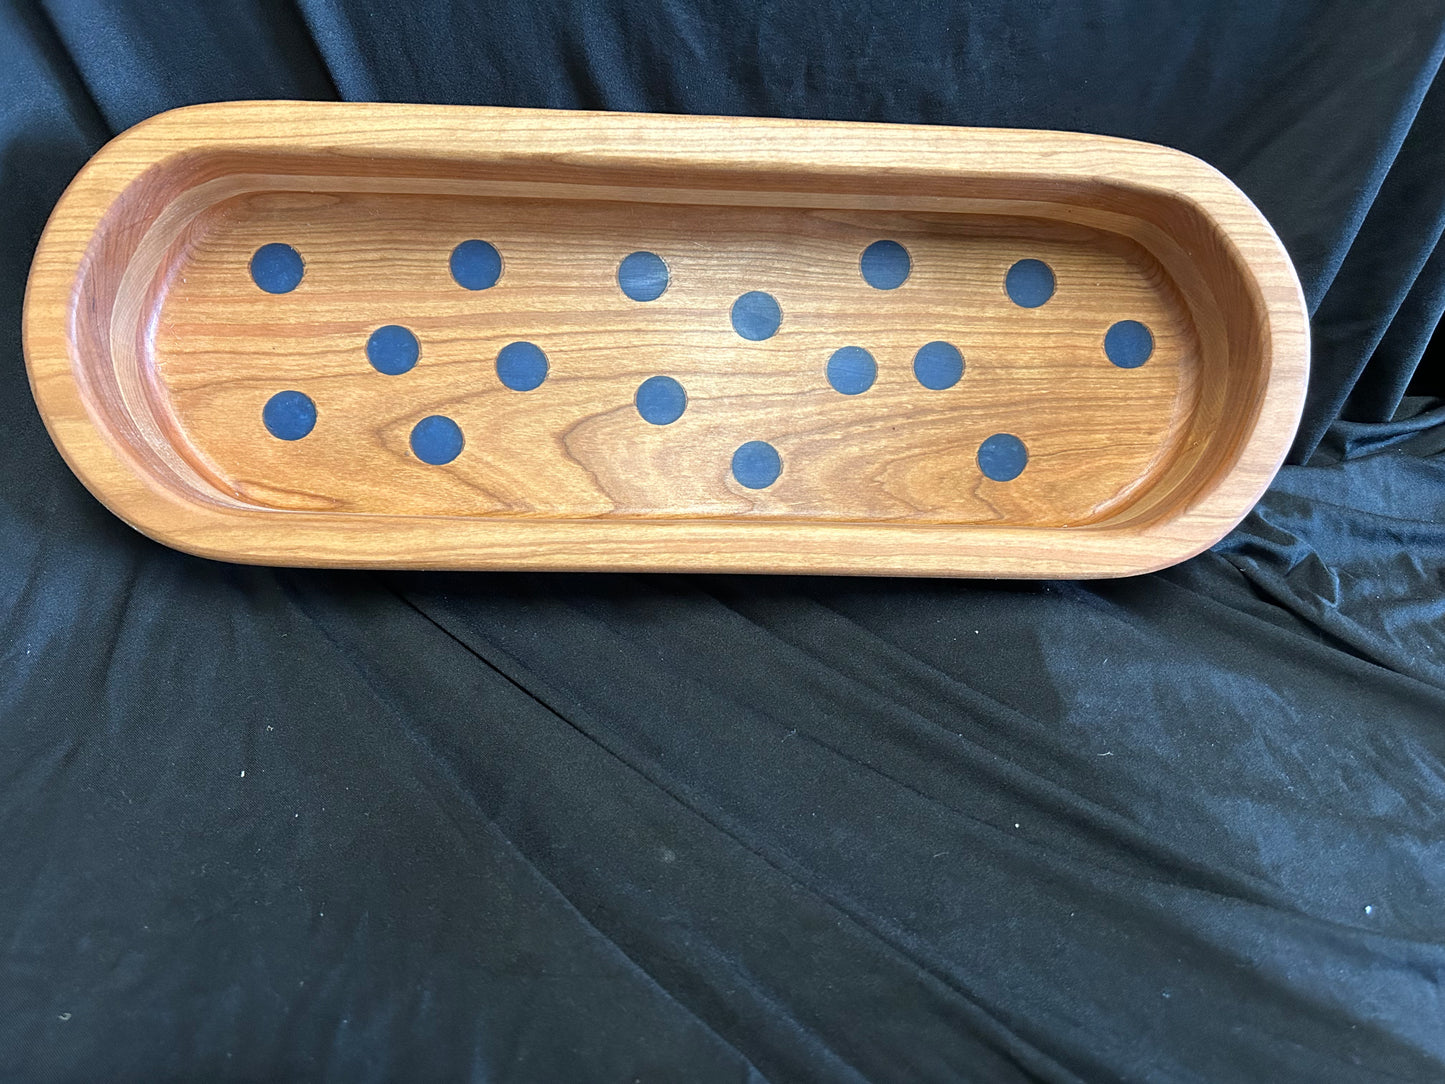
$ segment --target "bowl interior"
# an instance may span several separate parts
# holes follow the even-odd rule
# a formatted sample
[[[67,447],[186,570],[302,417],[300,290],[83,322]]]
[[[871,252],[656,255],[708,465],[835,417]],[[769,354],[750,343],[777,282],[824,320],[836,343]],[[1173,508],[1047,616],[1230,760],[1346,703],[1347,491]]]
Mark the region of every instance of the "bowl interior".
[[[1189,437],[1209,375],[1196,309],[1164,266],[1134,237],[1059,217],[408,192],[288,190],[283,184],[226,196],[192,215],[165,248],[141,307],[136,360],[169,438],[195,471],[226,495],[258,508],[467,517],[756,517],[1053,527],[1108,522],[1199,448]]]

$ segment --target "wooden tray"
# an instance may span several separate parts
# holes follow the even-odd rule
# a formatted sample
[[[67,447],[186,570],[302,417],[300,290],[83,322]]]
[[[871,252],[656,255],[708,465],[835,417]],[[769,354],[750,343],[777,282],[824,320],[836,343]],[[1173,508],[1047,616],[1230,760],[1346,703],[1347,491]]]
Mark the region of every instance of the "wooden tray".
[[[116,138],[89,163],[56,207],[33,262],[23,336],[33,392],[55,442],[78,477],[120,517],[164,544],[223,560],[297,565],[514,569],[600,569],[1076,577],[1133,574],[1177,562],[1211,545],[1247,513],[1277,470],[1297,425],[1307,376],[1307,323],[1301,292],[1286,253],[1256,208],[1219,173],[1188,155],[1155,146],[1078,134],[680,116],[283,102],[204,105],[161,115]]]

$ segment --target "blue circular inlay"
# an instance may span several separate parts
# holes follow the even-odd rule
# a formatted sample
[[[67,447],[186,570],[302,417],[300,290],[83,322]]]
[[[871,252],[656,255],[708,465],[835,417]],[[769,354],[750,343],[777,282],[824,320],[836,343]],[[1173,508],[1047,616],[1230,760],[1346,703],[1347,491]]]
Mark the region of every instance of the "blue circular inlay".
[[[496,369],[498,377],[505,386],[515,391],[530,391],[541,385],[546,378],[549,368],[546,354],[532,342],[518,341],[504,346],[497,356]]]
[[[311,433],[317,421],[317,409],[312,399],[299,391],[286,390],[277,393],[268,400],[263,408],[262,417],[266,429],[276,438],[289,441],[302,439]]]
[[[638,388],[635,398],[636,408],[643,419],[654,425],[667,425],[679,419],[685,411],[687,400],[685,389],[678,381],[668,376],[659,375],[647,379]]]
[[[1034,308],[1044,305],[1052,296],[1055,289],[1055,277],[1050,267],[1039,259],[1025,259],[1014,263],[1007,273],[1005,285],[1009,297],[1017,305],[1027,308]]]
[[[1145,324],[1133,320],[1115,322],[1108,330],[1104,338],[1104,350],[1109,360],[1117,367],[1131,369],[1141,366],[1151,357],[1154,347],[1153,335]]]
[[[778,331],[782,317],[781,307],[773,296],[763,291],[751,291],[740,296],[734,303],[731,310],[731,320],[733,328],[741,337],[753,341],[767,340]]]
[[[834,352],[827,363],[827,380],[836,391],[846,395],[857,395],[869,389],[876,381],[877,367],[874,357],[867,350],[856,346],[845,346]]]
[[[387,375],[399,375],[412,369],[417,362],[420,352],[418,341],[411,331],[399,325],[386,325],[375,330],[368,339],[366,349],[368,360],[377,371]]]
[[[414,426],[410,438],[410,444],[413,452],[421,461],[433,465],[443,465],[451,462],[460,454],[464,446],[464,438],[460,427],[450,418],[440,415],[432,415],[421,420]]]
[[[780,455],[771,444],[761,441],[750,441],[740,446],[734,453],[731,466],[734,477],[742,485],[751,489],[763,489],[773,484],[780,475],[782,468]]]
[[[894,290],[907,280],[911,271],[910,255],[904,246],[893,240],[879,240],[867,246],[861,257],[860,266],[862,276],[869,285],[880,290]]]
[[[941,341],[933,341],[924,345],[916,352],[913,365],[915,376],[923,386],[932,390],[942,390],[952,387],[962,378],[965,365],[961,352],[952,344]]]
[[[644,302],[656,300],[669,286],[669,270],[662,258],[649,251],[636,251],[625,257],[620,263],[617,274],[618,284],[626,296],[635,301]]]
[[[473,239],[458,244],[453,250],[450,257],[450,269],[452,277],[460,286],[473,291],[483,290],[495,285],[502,273],[502,260],[499,252],[493,245],[483,240]]]
[[[1027,465],[1028,453],[1025,445],[1018,437],[1007,433],[999,433],[991,436],[981,443],[977,455],[977,461],[984,475],[993,481],[1008,482],[1019,476]]]
[[[256,250],[250,261],[250,274],[256,285],[264,291],[274,294],[288,293],[298,286],[304,274],[304,266],[301,256],[292,246],[282,243],[269,243]]]

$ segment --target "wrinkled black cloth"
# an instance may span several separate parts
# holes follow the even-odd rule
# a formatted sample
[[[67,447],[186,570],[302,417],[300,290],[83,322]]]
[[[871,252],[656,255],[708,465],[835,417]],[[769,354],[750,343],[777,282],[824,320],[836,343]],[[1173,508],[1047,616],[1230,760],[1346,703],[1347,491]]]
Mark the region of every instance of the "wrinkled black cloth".
[[[0,1080],[1156,1080],[1441,1081],[1445,1073],[1445,414],[1426,346],[1445,306],[1445,8],[1436,3],[1077,4],[583,0],[561,3],[0,0],[0,623]],[[44,220],[67,182],[108,136],[173,105],[239,98],[319,98],[593,108],[1072,129],[1178,146],[1224,170],[1266,213],[1294,258],[1313,315],[1313,374],[1292,460],[1250,518],[1208,554],[1151,577],[1091,583],[654,576],[369,574],[243,568],[180,555],[131,532],[84,491],[50,444],[28,392],[18,335],[25,274]]]

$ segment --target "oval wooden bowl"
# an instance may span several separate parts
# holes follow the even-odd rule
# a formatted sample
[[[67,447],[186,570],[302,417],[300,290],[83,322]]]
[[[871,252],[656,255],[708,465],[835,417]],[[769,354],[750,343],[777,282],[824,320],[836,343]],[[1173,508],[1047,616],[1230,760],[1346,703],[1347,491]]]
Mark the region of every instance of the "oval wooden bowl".
[[[115,513],[155,540],[229,561],[324,566],[1091,577],[1138,573],[1181,561],[1214,543],[1247,513],[1277,470],[1297,426],[1307,377],[1308,331],[1302,294],[1287,255],[1258,210],[1217,171],[1179,151],[1070,133],[479,108],[265,102],[198,106],[161,115],[121,135],[92,159],[59,202],[37,250],[25,304],[24,345],[33,392],[53,439],[76,474]]]

